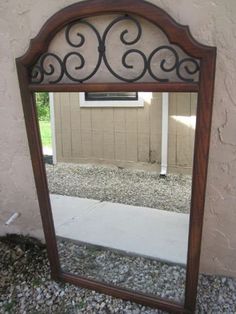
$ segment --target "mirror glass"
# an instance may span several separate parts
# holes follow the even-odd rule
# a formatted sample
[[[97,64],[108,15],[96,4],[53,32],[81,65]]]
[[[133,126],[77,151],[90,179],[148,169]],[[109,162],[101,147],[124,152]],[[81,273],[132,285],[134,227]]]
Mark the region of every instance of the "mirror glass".
[[[145,92],[91,93],[36,93],[36,102],[46,170],[61,267],[63,271],[135,291],[182,303],[184,298],[191,190],[197,99],[197,93],[167,93]]]

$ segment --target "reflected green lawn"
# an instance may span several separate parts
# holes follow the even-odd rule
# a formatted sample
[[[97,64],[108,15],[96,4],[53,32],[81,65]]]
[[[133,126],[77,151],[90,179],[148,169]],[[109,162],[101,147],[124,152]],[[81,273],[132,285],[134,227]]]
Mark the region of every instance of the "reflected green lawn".
[[[39,121],[40,131],[42,143],[43,147],[52,147],[52,139],[51,128],[50,121]]]

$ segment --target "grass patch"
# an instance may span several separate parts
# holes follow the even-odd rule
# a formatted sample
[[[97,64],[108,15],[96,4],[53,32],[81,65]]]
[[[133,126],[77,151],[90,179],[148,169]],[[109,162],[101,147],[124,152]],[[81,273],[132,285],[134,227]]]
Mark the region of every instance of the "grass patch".
[[[39,121],[39,123],[41,138],[43,147],[52,147],[52,139],[51,128],[50,121]]]
[[[16,304],[16,302],[17,301],[13,300],[5,304],[4,305],[4,310],[8,313],[13,313],[13,309]]]

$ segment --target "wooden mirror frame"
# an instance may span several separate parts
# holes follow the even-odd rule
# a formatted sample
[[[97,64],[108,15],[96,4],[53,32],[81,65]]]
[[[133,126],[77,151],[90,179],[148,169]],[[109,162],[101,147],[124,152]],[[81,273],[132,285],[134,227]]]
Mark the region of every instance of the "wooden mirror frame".
[[[192,36],[187,26],[180,25],[171,18],[166,12],[152,4],[139,0],[91,0],[74,4],[61,10],[51,17],[44,25],[37,36],[31,40],[28,51],[21,57],[16,59],[17,68],[28,139],[39,204],[51,270],[51,274],[53,279],[67,282],[91,289],[117,297],[168,311],[182,313],[189,313],[194,312],[196,302],[203,218],[209,147],[211,124],[216,54],[216,48],[203,45],[197,42]],[[108,91],[114,91],[188,92],[198,92],[198,98],[192,184],[192,191],[189,232],[185,295],[185,301],[183,305],[175,302],[113,286],[90,279],[63,272],[60,266],[55,233],[43,156],[34,98],[34,92],[46,91],[51,92],[71,92]],[[32,84],[29,79],[29,69],[37,60],[42,53],[46,52],[50,42],[54,35],[66,25],[77,19],[111,13],[123,13],[134,14],[147,20],[157,26],[166,34],[170,43],[178,45],[189,55],[200,60],[200,77],[197,83],[182,82],[162,83],[158,82],[146,83],[107,83],[39,84]]]

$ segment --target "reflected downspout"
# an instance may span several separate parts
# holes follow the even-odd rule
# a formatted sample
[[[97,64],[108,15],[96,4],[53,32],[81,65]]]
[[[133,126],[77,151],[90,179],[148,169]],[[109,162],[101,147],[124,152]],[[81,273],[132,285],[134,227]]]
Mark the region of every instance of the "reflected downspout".
[[[55,119],[54,102],[54,95],[51,91],[49,94],[50,116],[51,131],[52,141],[52,150],[53,160],[53,164],[55,164],[57,163],[56,152],[56,145],[55,128]]]
[[[169,106],[169,93],[162,93],[162,130],[161,149],[161,167],[160,176],[166,176],[167,172],[168,154],[168,126]]]

